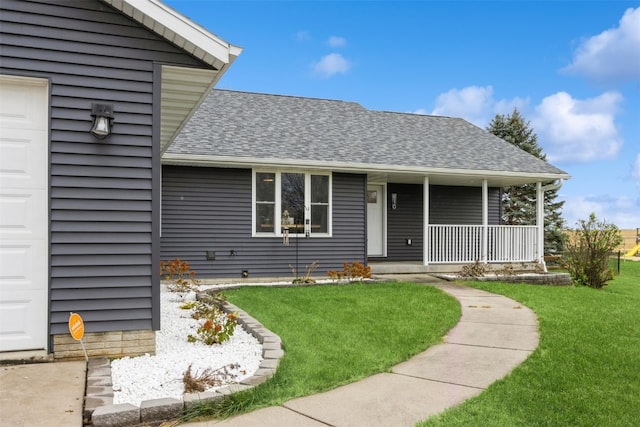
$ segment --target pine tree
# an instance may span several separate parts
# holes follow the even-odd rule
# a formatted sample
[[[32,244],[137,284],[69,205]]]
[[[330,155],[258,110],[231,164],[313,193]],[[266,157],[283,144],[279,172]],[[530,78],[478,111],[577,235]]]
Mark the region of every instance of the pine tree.
[[[488,131],[527,152],[541,159],[546,161],[546,156],[537,142],[537,137],[529,122],[524,119],[517,109],[514,109],[511,115],[496,115],[487,128]],[[502,194],[502,223],[508,225],[532,225],[536,223],[536,184],[528,184],[520,186],[505,187]],[[561,216],[561,210],[564,202],[556,201],[557,195],[557,190],[550,190],[545,192],[544,207],[544,226],[545,230],[544,247],[545,253],[560,253],[563,249],[562,230],[565,224]]]

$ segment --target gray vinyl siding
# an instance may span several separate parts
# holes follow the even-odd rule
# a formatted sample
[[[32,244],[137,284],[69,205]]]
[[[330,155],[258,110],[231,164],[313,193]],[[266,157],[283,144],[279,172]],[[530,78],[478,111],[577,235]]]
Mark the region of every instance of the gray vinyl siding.
[[[304,267],[314,261],[320,262],[315,275],[324,276],[328,270],[342,268],[342,261],[365,261],[366,243],[366,212],[365,197],[366,179],[364,175],[333,174],[332,183],[333,237],[290,238],[290,246],[284,246],[281,237],[252,237],[252,172],[248,169],[234,169],[169,166],[165,165],[163,169],[161,259],[166,260],[177,258],[188,261],[199,278],[240,278],[243,270],[248,270],[250,277],[277,277],[294,278],[289,265],[296,266],[296,249],[298,254],[298,271],[304,274]],[[215,260],[206,260],[206,251],[215,251]]]
[[[205,67],[202,63],[103,3],[96,1],[25,1],[1,0],[1,50],[0,73],[45,78],[50,81],[50,334],[68,333],[67,322],[70,311],[78,311],[84,318],[87,332],[159,328],[158,243],[159,222],[157,212],[160,180],[159,161],[159,133],[152,128],[159,124],[159,63]],[[91,102],[113,103],[115,117],[112,137],[101,141],[89,135]]]
[[[423,256],[424,235],[423,230],[423,185],[395,184],[388,184],[387,225],[387,261],[404,261],[421,260]],[[429,224],[467,225],[482,224],[482,189],[477,187],[445,186],[431,185],[429,189]],[[489,224],[496,225],[500,223],[500,188],[489,188]],[[396,193],[398,198],[396,209],[391,208],[391,193]],[[407,245],[407,239],[412,239],[412,246]]]
[[[387,187],[388,196],[387,199],[387,260],[392,261],[399,261],[418,260],[422,259],[423,235],[423,186],[411,184],[393,184],[389,183]],[[397,201],[396,210],[392,209],[391,202],[393,192],[397,194]],[[405,241],[409,238],[412,239],[412,245],[408,246]]]
[[[448,186],[440,186],[432,185],[429,192],[430,198],[429,220],[430,224],[471,225],[477,225],[482,224],[482,189],[478,187]],[[500,188],[488,188],[488,194],[489,207],[488,212],[488,221],[489,225],[500,225]]]

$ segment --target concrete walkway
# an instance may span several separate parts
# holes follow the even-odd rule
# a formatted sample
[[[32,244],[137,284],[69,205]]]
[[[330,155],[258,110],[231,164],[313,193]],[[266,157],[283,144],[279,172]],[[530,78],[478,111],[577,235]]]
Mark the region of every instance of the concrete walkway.
[[[441,282],[433,284],[454,297],[462,304],[462,318],[444,339],[444,343],[432,347],[409,360],[396,366],[388,373],[379,374],[327,392],[288,401],[282,407],[270,407],[226,420],[189,423],[188,427],[215,427],[292,426],[300,427],[337,426],[410,426],[480,393],[495,381],[505,376],[526,359],[539,344],[537,319],[532,310],[509,298],[451,283]],[[427,280],[425,275],[402,275],[401,280],[419,282]]]
[[[38,363],[22,365],[8,365],[0,366],[0,425],[15,427],[57,426],[83,426],[83,403],[85,387],[86,361],[75,361],[73,362],[60,362]]]

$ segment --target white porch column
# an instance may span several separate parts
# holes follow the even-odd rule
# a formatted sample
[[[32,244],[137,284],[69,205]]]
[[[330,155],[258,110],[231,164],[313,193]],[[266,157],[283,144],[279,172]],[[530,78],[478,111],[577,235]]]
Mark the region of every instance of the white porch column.
[[[544,266],[545,265],[544,260],[544,190],[542,186],[542,182],[537,182],[536,187],[536,220],[537,232],[536,253],[538,261]]]
[[[429,265],[430,259],[430,241],[429,218],[429,177],[425,175],[423,183],[423,265]]]
[[[488,184],[487,179],[483,179],[482,184],[482,226],[483,224],[482,233],[482,249],[481,254],[483,263],[488,263]]]

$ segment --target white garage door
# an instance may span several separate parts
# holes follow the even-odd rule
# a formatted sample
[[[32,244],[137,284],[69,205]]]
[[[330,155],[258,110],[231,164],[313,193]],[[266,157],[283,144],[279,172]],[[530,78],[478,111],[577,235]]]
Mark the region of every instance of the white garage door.
[[[33,350],[47,349],[48,236],[48,84],[46,80],[6,76],[0,75],[0,351]]]

